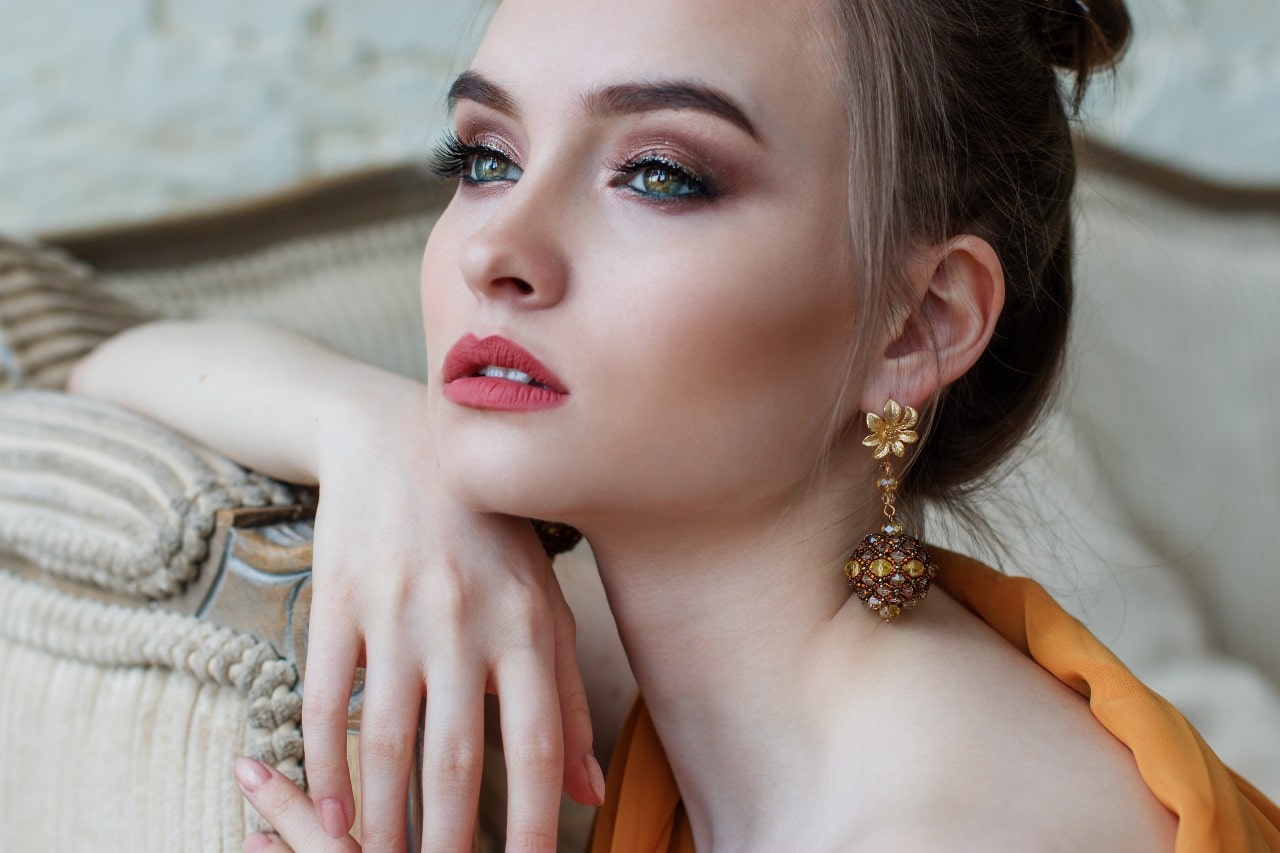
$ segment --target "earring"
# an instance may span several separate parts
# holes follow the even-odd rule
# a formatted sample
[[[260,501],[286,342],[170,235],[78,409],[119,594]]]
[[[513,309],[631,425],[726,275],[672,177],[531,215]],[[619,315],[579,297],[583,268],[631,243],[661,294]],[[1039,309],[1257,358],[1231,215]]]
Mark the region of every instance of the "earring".
[[[918,435],[914,428],[918,421],[918,412],[910,406],[903,407],[892,399],[885,404],[882,417],[872,413],[867,414],[866,423],[871,432],[861,443],[875,448],[873,459],[882,460],[876,486],[882,493],[881,500],[886,521],[880,532],[866,535],[845,564],[845,573],[858,597],[887,622],[895,620],[904,609],[912,608],[926,595],[937,572],[936,565],[920,541],[903,533],[903,527],[896,519],[895,499],[900,483],[895,477],[890,455],[903,457],[907,445],[918,441]]]

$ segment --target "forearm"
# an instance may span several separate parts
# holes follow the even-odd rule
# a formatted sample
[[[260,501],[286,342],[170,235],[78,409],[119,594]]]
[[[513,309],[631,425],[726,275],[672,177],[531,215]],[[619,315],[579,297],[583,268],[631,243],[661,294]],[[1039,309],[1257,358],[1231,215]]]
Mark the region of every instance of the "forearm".
[[[107,341],[77,366],[68,384],[71,392],[113,402],[159,421],[253,469],[290,482],[315,483],[320,478],[324,452],[347,430],[379,408],[412,415],[425,404],[423,385],[357,361],[297,335],[272,328],[234,321],[165,322],[144,325]],[[418,439],[427,439],[424,425]]]

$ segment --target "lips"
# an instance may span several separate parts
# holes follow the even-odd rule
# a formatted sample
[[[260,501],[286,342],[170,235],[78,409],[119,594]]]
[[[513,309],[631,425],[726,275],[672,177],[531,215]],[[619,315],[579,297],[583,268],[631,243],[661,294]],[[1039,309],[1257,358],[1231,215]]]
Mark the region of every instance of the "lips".
[[[562,382],[544,365],[518,344],[500,336],[492,336],[481,339],[469,333],[454,344],[446,356],[443,368],[445,397],[455,403],[470,408],[499,411],[533,411],[555,407],[565,402],[569,395]]]

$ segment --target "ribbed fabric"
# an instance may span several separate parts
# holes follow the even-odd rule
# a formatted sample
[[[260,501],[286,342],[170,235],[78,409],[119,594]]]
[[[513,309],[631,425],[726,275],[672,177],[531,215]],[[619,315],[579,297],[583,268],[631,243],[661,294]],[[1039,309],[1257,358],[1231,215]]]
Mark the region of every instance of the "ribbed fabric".
[[[1280,575],[1271,571],[1277,546],[1273,520],[1280,516],[1280,382],[1280,287],[1280,216],[1263,213],[1224,213],[1175,200],[1103,174],[1086,172],[1080,191],[1078,319],[1071,362],[1077,388],[1067,414],[1084,454],[1101,470],[1114,533],[1150,556],[1151,571],[1195,584],[1197,606],[1212,616],[1214,641],[1279,675],[1280,622],[1271,617]],[[421,247],[437,213],[407,215],[333,232],[281,240],[264,249],[232,252],[223,259],[99,276],[54,249],[0,241],[0,387],[61,387],[71,364],[105,337],[150,316],[247,316],[300,331],[372,363],[421,379],[424,362],[417,283]],[[187,517],[164,497],[190,480],[162,472],[182,462],[162,461],[140,480],[92,438],[78,457],[68,434],[0,425],[0,487],[0,551],[14,549],[50,571],[131,595],[164,596],[177,589],[201,555],[201,512]],[[1183,655],[1160,673],[1165,690],[1243,765],[1252,758],[1259,782],[1277,783],[1266,745],[1275,740],[1274,726],[1240,724],[1274,717],[1275,689],[1236,663]],[[1144,582],[1140,593],[1108,602],[1114,616],[1146,638],[1161,636],[1145,627],[1170,612]],[[69,501],[71,523],[59,528],[58,501]],[[148,552],[141,545],[149,528],[159,531]],[[57,445],[56,454],[42,456],[43,441]],[[1014,539],[1019,532],[1000,526],[1001,536]]]
[[[71,365],[105,338],[144,320],[147,313],[98,289],[91,271],[56,249],[25,243],[18,243],[0,238],[0,390],[19,387],[62,388]]]
[[[245,834],[263,823],[238,797],[230,768],[236,755],[248,754],[273,764],[296,781],[302,782],[300,712],[296,671],[265,644],[245,634],[179,615],[94,603],[20,579],[0,566],[0,803],[0,850],[80,851],[127,850],[133,853],[240,850]]]
[[[1004,576],[968,558],[935,550],[940,567],[939,584],[1012,645],[1088,700],[1097,721],[1133,752],[1142,778],[1159,801],[1179,817],[1176,853],[1249,853],[1280,850],[1280,808],[1226,768],[1189,723],[1170,704],[1144,686],[1076,620],[1067,614],[1039,585],[1029,579]],[[591,849],[595,853],[685,853],[694,849],[675,782],[648,713],[638,700],[618,743],[608,779],[609,801],[601,807]]]
[[[425,355],[419,294],[419,266],[426,238],[439,212],[410,216],[327,235],[296,239],[230,258],[157,270],[104,274],[102,288],[144,311],[167,317],[205,316],[246,318],[297,331],[362,360],[413,378],[425,378]]]
[[[16,554],[43,571],[135,597],[160,598],[174,594],[194,578],[206,554],[217,510],[248,506],[282,505],[297,502],[290,489],[268,478],[248,472],[226,459],[151,421],[105,403],[44,391],[19,391],[0,395],[0,551]]]

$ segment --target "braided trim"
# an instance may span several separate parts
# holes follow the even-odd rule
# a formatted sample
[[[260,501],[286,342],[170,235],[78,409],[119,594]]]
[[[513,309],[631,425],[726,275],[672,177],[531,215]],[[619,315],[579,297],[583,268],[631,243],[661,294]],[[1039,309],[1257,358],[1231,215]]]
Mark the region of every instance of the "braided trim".
[[[154,667],[188,675],[200,682],[233,688],[247,697],[244,754],[275,767],[305,789],[301,726],[301,698],[295,664],[280,657],[270,645],[249,634],[177,614],[88,601],[49,589],[0,570],[0,639],[100,667]],[[247,821],[255,830],[266,829],[265,823],[245,804]]]
[[[49,392],[21,391],[0,397],[0,548],[22,556],[42,571],[134,597],[165,598],[180,592],[197,574],[206,557],[217,511],[222,509],[282,505],[297,502],[289,487],[252,473],[152,422],[106,404]]]

